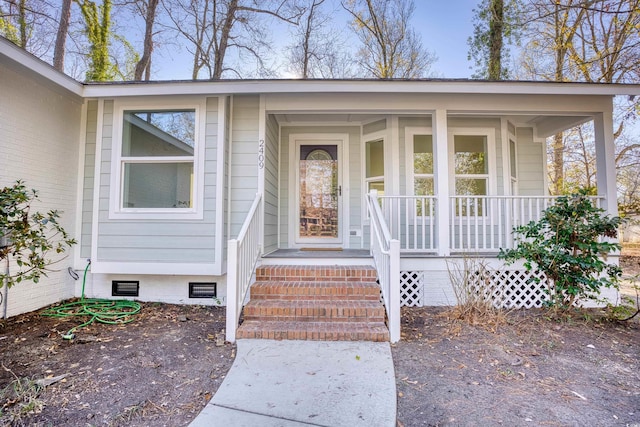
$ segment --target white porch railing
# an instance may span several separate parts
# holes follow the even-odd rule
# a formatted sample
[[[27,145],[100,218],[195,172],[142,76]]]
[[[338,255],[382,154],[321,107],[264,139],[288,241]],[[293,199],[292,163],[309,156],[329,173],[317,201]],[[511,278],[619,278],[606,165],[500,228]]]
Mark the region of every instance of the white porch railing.
[[[370,248],[377,271],[382,292],[383,300],[387,314],[391,342],[399,342],[400,336],[400,243],[397,239],[393,239],[384,218],[377,195],[377,191],[373,190],[367,197],[368,208],[370,217],[371,241]]]
[[[392,239],[400,240],[400,248],[402,252],[437,252],[436,233],[436,196],[384,196],[378,197],[382,202],[382,212],[385,220],[389,227]]]
[[[262,209],[261,196],[259,193],[255,199],[236,239],[228,240],[227,278],[226,331],[226,341],[235,342],[239,318],[251,279],[261,252],[260,241],[260,221],[262,217]]]
[[[380,204],[382,217],[388,226],[390,237],[399,241],[401,253],[419,252],[424,253],[436,253],[445,242],[438,242],[438,227],[448,227],[449,251],[496,252],[500,249],[513,247],[513,228],[540,219],[543,211],[555,203],[557,196],[447,196],[446,200],[439,200],[437,196],[393,196],[386,195],[377,197]],[[437,217],[438,203],[447,203],[447,198],[449,203],[449,219],[444,221]],[[599,206],[604,198],[594,196],[593,199]]]
[[[450,247],[452,251],[497,252],[500,248],[513,248],[513,228],[540,219],[543,211],[555,203],[558,197],[542,196],[450,196]],[[596,203],[600,202],[601,198],[595,196]]]

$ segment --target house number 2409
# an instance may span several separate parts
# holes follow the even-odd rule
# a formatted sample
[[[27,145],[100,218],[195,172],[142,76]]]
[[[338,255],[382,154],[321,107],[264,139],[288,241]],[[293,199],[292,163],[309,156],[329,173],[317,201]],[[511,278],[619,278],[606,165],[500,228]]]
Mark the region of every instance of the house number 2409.
[[[258,165],[260,169],[264,169],[265,159],[265,141],[262,139],[259,140],[258,161]]]

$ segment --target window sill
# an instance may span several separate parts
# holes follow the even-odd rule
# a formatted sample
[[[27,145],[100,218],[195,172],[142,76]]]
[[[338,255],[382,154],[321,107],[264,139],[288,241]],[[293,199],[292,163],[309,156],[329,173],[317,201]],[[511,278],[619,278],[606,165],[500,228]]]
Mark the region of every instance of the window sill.
[[[160,210],[132,210],[110,211],[109,216],[109,220],[199,220],[203,219],[203,212],[193,209],[182,209]]]

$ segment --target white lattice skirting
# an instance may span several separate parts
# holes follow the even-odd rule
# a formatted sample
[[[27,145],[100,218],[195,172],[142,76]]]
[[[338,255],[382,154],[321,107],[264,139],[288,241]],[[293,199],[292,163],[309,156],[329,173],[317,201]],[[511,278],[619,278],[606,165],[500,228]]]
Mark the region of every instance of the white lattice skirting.
[[[544,274],[540,272],[529,272],[525,270],[512,270],[502,269],[500,270],[478,271],[469,274],[470,285],[483,293],[493,302],[496,307],[507,308],[541,308],[548,299],[548,295],[545,291],[546,281]],[[428,279],[430,271],[400,271],[401,306],[410,307],[434,305],[426,299],[425,287],[430,286]],[[534,278],[540,278],[540,283],[535,283]]]

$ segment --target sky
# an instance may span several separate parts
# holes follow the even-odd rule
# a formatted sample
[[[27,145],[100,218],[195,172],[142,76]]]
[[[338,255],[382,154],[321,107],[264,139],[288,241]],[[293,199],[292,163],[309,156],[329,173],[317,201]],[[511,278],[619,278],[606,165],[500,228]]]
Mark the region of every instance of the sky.
[[[411,23],[413,27],[422,37],[423,45],[438,57],[432,68],[432,77],[453,78],[469,78],[474,71],[470,68],[471,62],[467,60],[468,49],[467,40],[472,32],[472,26],[473,8],[477,6],[480,0],[414,0],[416,8]],[[154,80],[187,79],[191,77],[192,60],[190,54],[184,50],[180,51],[173,46],[157,53],[154,59]],[[281,26],[274,25],[274,44],[281,46],[286,43],[287,29]],[[346,12],[340,11],[338,0],[331,0],[337,7],[338,13],[334,14],[337,27],[345,25],[349,18]],[[291,77],[283,70],[280,77]]]

